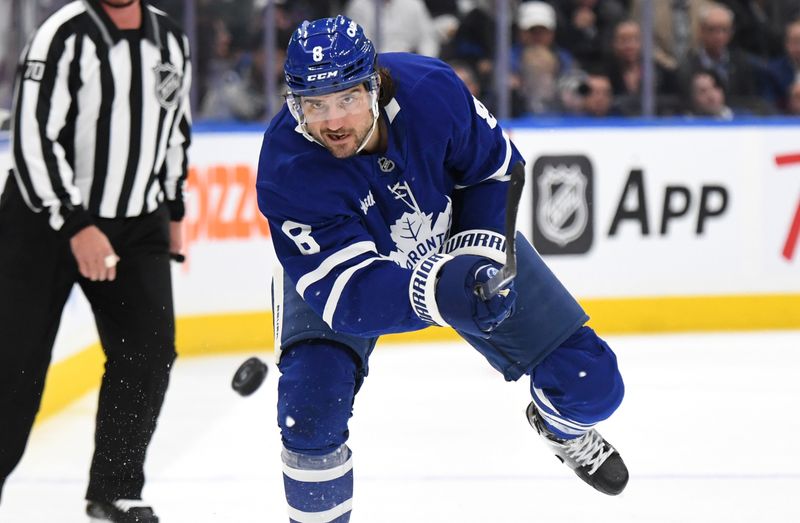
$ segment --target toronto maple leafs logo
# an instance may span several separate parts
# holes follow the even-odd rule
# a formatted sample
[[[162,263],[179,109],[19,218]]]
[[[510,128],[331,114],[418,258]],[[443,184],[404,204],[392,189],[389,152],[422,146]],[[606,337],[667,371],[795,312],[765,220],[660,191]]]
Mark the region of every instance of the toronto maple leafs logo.
[[[437,213],[434,220],[434,213],[426,213],[421,210],[407,182],[403,182],[387,187],[397,199],[403,201],[409,209],[390,226],[390,234],[398,249],[389,253],[389,258],[401,266],[412,268],[422,259],[438,250],[447,237],[451,224],[452,202],[448,196],[446,208],[441,212]]]

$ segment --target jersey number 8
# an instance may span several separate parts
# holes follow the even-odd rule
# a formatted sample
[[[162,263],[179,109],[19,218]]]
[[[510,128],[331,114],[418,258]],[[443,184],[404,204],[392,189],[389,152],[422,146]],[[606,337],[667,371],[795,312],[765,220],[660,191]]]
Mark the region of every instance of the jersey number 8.
[[[320,245],[311,237],[311,226],[288,220],[283,223],[281,228],[282,232],[294,242],[303,255],[311,255],[320,252]]]

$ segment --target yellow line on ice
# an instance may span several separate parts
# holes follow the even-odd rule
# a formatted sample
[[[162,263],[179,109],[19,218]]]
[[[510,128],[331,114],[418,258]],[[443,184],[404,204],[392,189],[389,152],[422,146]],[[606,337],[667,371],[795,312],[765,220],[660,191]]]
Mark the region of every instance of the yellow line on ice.
[[[591,317],[590,325],[602,335],[679,332],[796,329],[800,328],[800,295],[776,295],[767,295],[656,297],[597,299],[580,300]],[[269,351],[273,349],[271,313],[267,312],[180,317],[177,321],[177,349],[180,357],[187,357],[239,353],[260,349]],[[37,422],[41,422],[61,411],[74,401],[98,387],[102,375],[104,358],[100,345],[96,343],[75,354],[54,364],[50,368]],[[457,334],[449,328],[429,328],[421,331],[383,336],[380,344],[430,343],[459,340]]]

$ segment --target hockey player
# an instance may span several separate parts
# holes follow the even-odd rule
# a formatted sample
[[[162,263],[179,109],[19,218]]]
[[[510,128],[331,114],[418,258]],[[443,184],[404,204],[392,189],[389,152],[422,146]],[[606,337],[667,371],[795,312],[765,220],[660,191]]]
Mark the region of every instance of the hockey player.
[[[257,181],[259,207],[268,220],[282,270],[273,281],[273,301],[279,370],[278,422],[282,433],[285,493],[291,522],[348,522],[352,505],[353,477],[351,452],[346,443],[354,398],[368,372],[368,359],[379,335],[421,329],[431,325],[451,326],[509,381],[530,375],[532,400],[525,412],[530,423],[563,462],[595,489],[610,495],[620,494],[629,479],[627,469],[619,454],[593,427],[612,414],[621,402],[624,388],[613,351],[585,323],[589,318],[521,235],[517,235],[518,274],[514,282],[486,301],[473,292],[505,261],[503,227],[509,173],[523,158],[495,119],[443,61],[404,53],[377,54],[357,23],[342,16],[303,23],[291,36],[286,59],[287,104],[272,121],[264,136]]]

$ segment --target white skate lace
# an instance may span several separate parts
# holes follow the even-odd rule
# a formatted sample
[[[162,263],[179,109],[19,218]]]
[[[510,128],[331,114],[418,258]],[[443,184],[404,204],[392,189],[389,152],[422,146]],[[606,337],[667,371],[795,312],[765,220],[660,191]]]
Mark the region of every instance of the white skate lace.
[[[591,430],[583,436],[570,440],[566,440],[560,443],[563,448],[566,455],[580,466],[589,467],[588,474],[592,476],[606,460],[610,456],[614,453],[614,448],[607,444],[596,430]]]

